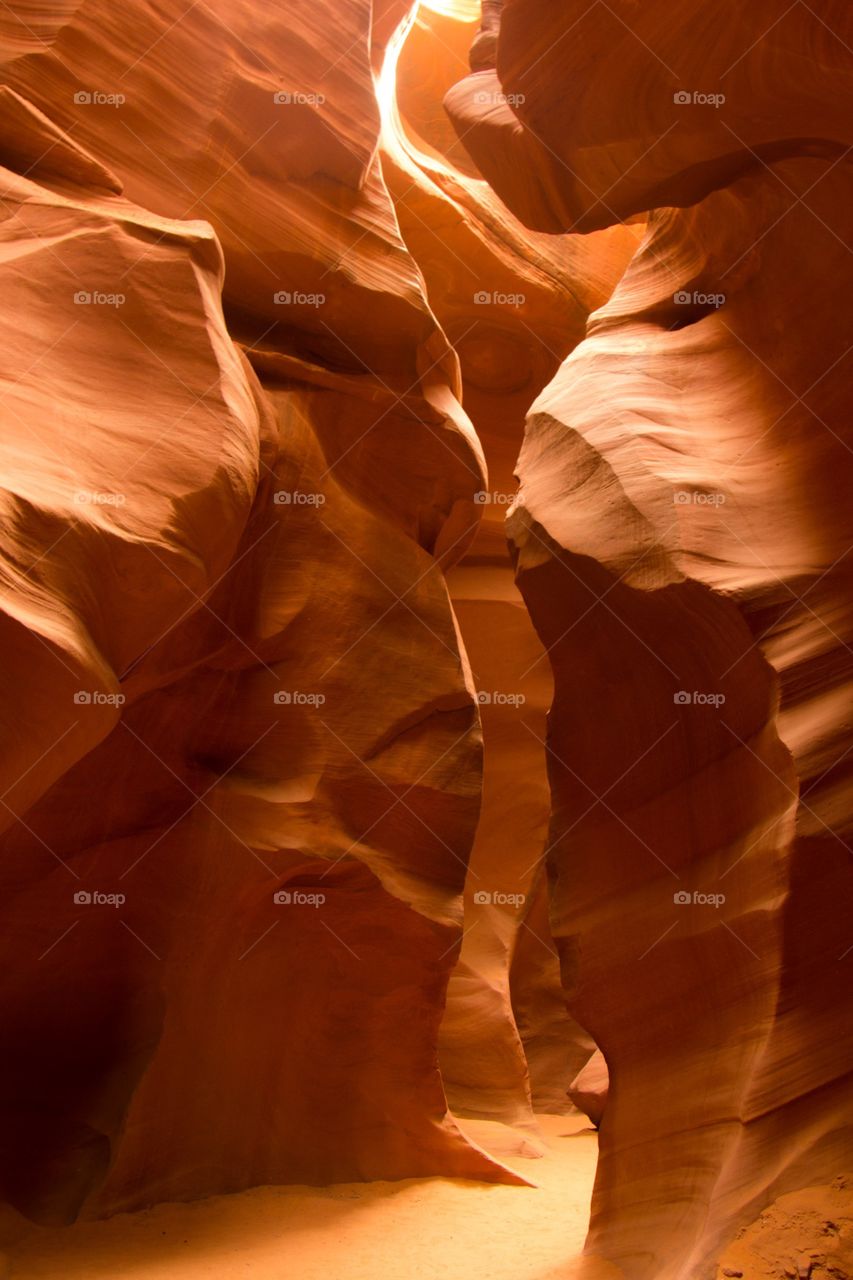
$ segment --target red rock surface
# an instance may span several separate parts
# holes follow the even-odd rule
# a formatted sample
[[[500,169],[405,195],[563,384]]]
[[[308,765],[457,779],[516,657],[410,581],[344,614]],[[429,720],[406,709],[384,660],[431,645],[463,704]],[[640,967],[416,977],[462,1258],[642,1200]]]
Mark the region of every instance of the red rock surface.
[[[780,6],[775,0],[756,0],[748,5],[726,0],[712,9],[698,0],[686,0],[675,8],[665,0],[621,0],[590,6],[579,0],[556,6],[547,0],[505,0],[495,55],[452,91],[447,106],[474,159],[503,199],[531,226],[544,231],[592,230],[663,205],[691,205],[756,166],[803,154],[840,161],[850,143],[850,101],[853,73],[849,55],[853,24],[846,0]]]
[[[419,273],[399,236],[376,154],[380,117],[369,66],[369,6],[355,3],[340,13],[333,51],[312,10],[271,19],[250,5],[198,10],[141,5],[115,22],[103,5],[57,11],[55,28],[31,30],[23,9],[4,11],[9,89],[2,102],[17,139],[4,155],[4,270],[7,278],[4,640],[7,663],[2,1020],[17,1053],[3,1059],[4,1193],[16,1209],[45,1222],[274,1181],[308,1182],[443,1173],[516,1181],[465,1139],[447,1116],[435,1041],[461,933],[461,892],[480,805],[481,751],[476,699],[440,568],[462,554],[481,512],[473,497],[485,484],[479,444],[458,401],[458,363],[427,306]],[[330,63],[320,106],[273,100],[316,82],[318,61]]]
[[[308,5],[277,18],[245,5],[133,7],[119,20],[99,4],[32,10],[22,3],[4,10],[4,269],[7,282],[4,635],[10,680],[5,703],[3,1021],[19,1052],[3,1064],[4,1194],[16,1210],[47,1223],[266,1182],[388,1178],[438,1173],[517,1181],[461,1135],[448,1113],[436,1058],[446,991],[464,929],[480,924],[453,977],[441,1045],[445,1080],[460,1109],[534,1132],[526,1058],[513,1015],[508,971],[544,840],[549,803],[541,741],[551,677],[511,576],[502,530],[503,500],[490,504],[481,444],[459,402],[462,380],[484,430],[502,500],[510,491],[525,409],[581,334],[587,312],[607,297],[634,247],[631,233],[606,233],[596,245],[535,243],[481,183],[407,142],[370,70],[391,62],[401,9],[376,10],[373,45],[366,3],[347,4],[333,32]],[[536,734],[522,732],[513,701],[483,707],[490,747],[484,815],[466,878],[483,787],[478,690],[514,693],[525,668]],[[443,92],[464,65],[424,79],[430,50],[411,40],[408,105],[415,119],[436,119]],[[547,1006],[549,1031],[572,1023],[558,1011],[556,956],[545,922],[525,931],[548,958],[525,989],[537,1035],[537,1000]],[[477,670],[466,656],[442,571],[464,557],[485,511],[483,542],[454,591]],[[482,306],[482,282],[526,294],[521,306]],[[484,907],[473,898],[482,882],[501,899]],[[487,641],[495,625],[507,636],[499,653]],[[546,1068],[536,1085],[560,1094]]]
[[[12,0],[0,8],[0,270],[4,284],[2,515],[2,1024],[12,1050],[0,1065],[2,1197],[20,1214],[51,1224],[269,1183],[326,1183],[442,1175],[516,1183],[522,1179],[462,1133],[468,1119],[505,1125],[494,1152],[538,1154],[537,1108],[560,1113],[608,1088],[587,1256],[598,1273],[638,1280],[704,1280],[766,1205],[839,1177],[853,1156],[850,883],[851,440],[844,392],[851,366],[849,12],[839,0],[784,6],[511,1],[472,6],[212,0],[203,5]]]
[[[777,1194],[842,1173],[853,1149],[850,1004],[849,713],[851,448],[843,395],[850,375],[850,243],[842,212],[849,201],[847,8],[829,3],[779,14],[774,6],[685,6],[548,6],[519,0],[505,6],[494,71],[479,71],[450,92],[448,108],[482,170],[518,215],[536,229],[588,229],[655,205],[691,205],[653,213],[646,238],[609,303],[592,317],[587,337],[533,405],[519,462],[520,494],[509,520],[523,593],[555,672],[555,697],[550,716],[552,922],[571,1010],[605,1052],[611,1076],[588,1250],[619,1264],[630,1277],[707,1276],[723,1242]],[[476,105],[486,82],[505,96],[497,107]],[[726,98],[715,105],[693,96],[713,92]]]
[[[600,1127],[607,1101],[609,1082],[609,1075],[605,1058],[600,1050],[596,1050],[588,1062],[575,1078],[569,1089],[569,1096],[576,1107],[586,1115],[596,1127]]]
[[[482,517],[475,541],[447,578],[480,702],[485,745],[482,809],[466,885],[464,943],[451,981],[441,1043],[442,1069],[451,1105],[462,1115],[503,1121],[535,1134],[531,1102],[552,1111],[569,1110],[567,1089],[593,1043],[568,1017],[558,986],[557,959],[542,896],[541,864],[549,811],[543,719],[553,692],[548,664],[515,584],[504,532],[504,517],[515,490],[514,469],[529,403],[557,370],[561,358],[581,339],[588,313],[608,297],[638,242],[634,231],[618,227],[585,240],[530,235],[480,180],[455,168],[459,146],[432,124],[446,81],[466,70],[461,54],[460,26],[470,42],[474,26],[421,12],[402,49],[395,73],[403,88],[387,118],[383,166],[406,243],[422,270],[431,306],[460,357],[464,403],[484,447],[490,482],[479,495]],[[517,1026],[514,1005],[525,1006]]]

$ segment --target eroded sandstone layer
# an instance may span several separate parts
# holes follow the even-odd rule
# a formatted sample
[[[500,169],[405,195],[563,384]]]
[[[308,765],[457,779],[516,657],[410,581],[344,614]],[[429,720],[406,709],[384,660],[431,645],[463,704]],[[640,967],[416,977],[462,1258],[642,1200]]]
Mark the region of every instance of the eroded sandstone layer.
[[[588,1256],[628,1280],[703,1280],[742,1227],[805,1186],[830,1187],[852,1160],[850,1000],[850,427],[843,394],[850,367],[850,20],[842,0],[784,6],[513,0],[467,3],[257,1],[13,0],[0,7],[0,271],[4,281],[2,529],[2,1024],[0,1185],[13,1210],[45,1224],[252,1186],[447,1175],[517,1183],[520,1177],[465,1136],[451,1113],[504,1125],[493,1151],[538,1154],[535,1108],[566,1111],[571,1088],[602,1129]]]
[[[850,867],[851,439],[845,393],[852,368],[850,198],[850,11],[841,4],[778,6],[552,5],[516,0],[505,5],[493,68],[481,66],[448,94],[448,108],[480,168],[520,218],[536,229],[586,230],[653,207],[648,233],[610,302],[592,317],[587,336],[532,407],[518,469],[521,491],[509,519],[521,588],[555,673],[555,697],[549,720],[551,921],[571,1010],[602,1049],[611,1075],[588,1248],[638,1278],[709,1276],[723,1244],[779,1194],[841,1175],[853,1157]]]
[[[480,804],[481,748],[476,699],[442,572],[473,538],[485,476],[480,448],[459,400],[458,360],[429,310],[419,272],[400,237],[378,157],[379,114],[370,62],[370,5],[337,5],[334,32],[311,5],[276,16],[253,4],[109,6],[4,7],[3,202],[5,486],[4,523],[3,1024],[3,1192],[13,1207],[43,1222],[272,1181],[316,1182],[438,1173],[516,1180],[464,1139],[448,1116],[436,1058],[438,1028],[461,933],[461,895]]]
[[[484,449],[490,480],[477,497],[482,514],[474,541],[447,577],[477,692],[485,743],[482,807],[466,883],[463,946],[450,982],[440,1044],[441,1066],[450,1101],[458,1113],[508,1123],[536,1137],[531,1104],[556,1112],[570,1109],[567,1088],[592,1051],[592,1040],[567,1016],[547,914],[547,887],[542,871],[550,803],[544,743],[546,710],[553,695],[550,668],[514,580],[504,529],[505,514],[515,492],[514,470],[529,405],[583,335],[587,316],[609,296],[637,246],[636,232],[619,226],[586,238],[533,235],[506,209],[479,175],[459,170],[459,144],[436,118],[446,88],[462,73],[477,24],[420,9],[385,69],[381,97],[386,116],[383,167],[405,241],[423,273],[429,302],[460,358],[464,402]]]
[[[582,335],[588,313],[607,299],[636,245],[621,227],[586,242],[532,236],[479,177],[442,111],[441,97],[463,71],[477,16],[415,18],[412,6],[351,0],[326,14],[311,3],[273,12],[253,2],[30,5],[21,0],[0,13],[5,325],[3,870],[5,963],[0,1015],[14,1052],[2,1062],[3,1196],[20,1214],[51,1223],[268,1182],[312,1183],[436,1174],[518,1181],[461,1134],[446,1107],[515,1127],[502,1149],[537,1153],[532,1102],[565,1111],[568,1086],[594,1045],[564,1009],[541,869],[549,806],[543,740],[551,673],[511,573],[502,526],[527,407]]]

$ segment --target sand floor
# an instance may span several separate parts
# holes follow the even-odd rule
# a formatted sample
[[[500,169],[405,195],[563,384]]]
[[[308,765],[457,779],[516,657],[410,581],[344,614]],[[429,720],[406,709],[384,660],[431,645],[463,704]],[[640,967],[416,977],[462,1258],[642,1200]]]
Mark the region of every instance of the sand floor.
[[[580,1252],[586,1232],[598,1141],[584,1117],[539,1117],[548,1148],[543,1158],[500,1157],[539,1186],[505,1187],[438,1178],[327,1187],[265,1187],[188,1204],[165,1204],[148,1211],[60,1230],[30,1229],[7,1251],[13,1280],[235,1280],[472,1280],[543,1280]]]
[[[807,1188],[786,1194],[767,1207],[753,1224],[740,1232],[721,1260],[718,1276],[743,1277],[747,1280],[781,1280],[786,1277],[806,1276],[813,1280],[853,1280],[853,1180],[841,1176],[832,1185]]]

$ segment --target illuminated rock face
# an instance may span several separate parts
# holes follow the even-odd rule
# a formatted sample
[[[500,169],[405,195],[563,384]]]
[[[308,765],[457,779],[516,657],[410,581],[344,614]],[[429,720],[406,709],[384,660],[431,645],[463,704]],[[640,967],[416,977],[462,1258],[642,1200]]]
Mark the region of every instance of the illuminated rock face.
[[[422,13],[400,48],[407,3],[265,6],[253,1],[12,4],[0,7],[4,292],[3,577],[3,913],[0,1017],[14,1051],[0,1065],[2,1195],[23,1214],[50,1222],[259,1184],[442,1175],[511,1181],[516,1177],[465,1139],[447,1109],[512,1126],[502,1149],[536,1153],[534,1106],[564,1110],[572,1083],[599,1104],[610,1072],[589,1248],[632,1280],[704,1278],[738,1229],[770,1201],[840,1173],[850,1151],[848,708],[850,441],[841,388],[850,362],[849,261],[843,6],[641,5],[486,4],[481,23]],[[615,225],[653,208],[647,229]]]
[[[130,7],[66,6],[30,25],[25,4],[2,14],[6,76],[3,168],[4,384],[4,706],[3,978],[0,1015],[14,1052],[2,1062],[3,1194],[17,1209],[44,1222],[273,1181],[316,1182],[438,1173],[515,1180],[462,1137],[448,1116],[435,1052],[446,987],[461,937],[462,891],[480,803],[481,745],[476,701],[442,572],[474,537],[485,480],[479,445],[458,400],[458,362],[427,307],[418,272],[399,235],[376,153],[380,117],[369,66],[369,5],[340,8],[333,37],[316,11],[291,9],[285,23],[253,5]],[[321,104],[275,101],[275,92],[306,95],[328,63]]]
[[[531,409],[518,467],[520,495],[508,519],[521,589],[554,670],[555,696],[549,719],[551,922],[571,1011],[601,1047],[611,1074],[588,1249],[638,1280],[710,1276],[724,1244],[778,1195],[844,1173],[853,1149],[850,892],[849,652],[851,636],[851,440],[844,392],[851,366],[849,203],[849,95],[841,59],[849,39],[844,5],[797,6],[786,23],[771,6],[685,6],[551,6],[520,0],[506,5],[494,73],[482,69],[450,91],[449,110],[482,170],[518,216],[536,229],[590,228],[654,205],[690,205],[652,213],[647,236],[613,296]],[[724,93],[725,104],[678,99],[685,90]],[[487,84],[505,96],[497,105],[478,103]],[[660,61],[678,70],[670,86]]]
[[[769,1197],[840,1173],[850,1149],[849,1014],[844,957],[850,942],[846,895],[849,878],[844,650],[850,636],[849,533],[841,494],[850,482],[843,399],[831,366],[843,363],[852,338],[838,322],[847,275],[846,252],[828,233],[820,241],[825,310],[810,332],[765,323],[768,316],[800,314],[815,273],[800,248],[814,232],[811,213],[790,208],[767,177],[756,174],[689,211],[659,215],[612,301],[532,411],[519,465],[523,494],[511,518],[523,592],[553,661],[556,691],[550,726],[555,892],[552,921],[574,1013],[606,1054],[613,1086],[604,1119],[591,1244],[639,1275],[676,1274],[689,1254],[698,1275],[723,1241]],[[742,248],[744,225],[762,242],[760,259],[719,308],[673,330],[678,292],[710,292]],[[779,167],[786,184],[803,191],[823,170],[811,159]],[[828,225],[845,199],[841,174],[812,205]],[[638,1260],[649,1231],[661,1242],[647,1272]],[[652,1080],[673,1084],[650,1100]]]
[[[593,1041],[566,1013],[547,913],[547,885],[541,868],[550,807],[545,752],[545,714],[552,696],[551,671],[514,580],[503,524],[516,487],[513,473],[530,402],[555,374],[561,360],[583,336],[587,315],[608,297],[637,245],[635,230],[615,227],[586,239],[530,234],[477,176],[457,170],[459,143],[453,144],[446,121],[440,129],[433,113],[450,83],[467,70],[465,57],[477,25],[422,13],[405,41],[396,67],[398,120],[383,134],[383,167],[405,241],[423,274],[430,303],[460,358],[464,402],[485,452],[490,481],[478,496],[482,516],[474,542],[447,578],[477,692],[485,742],[482,807],[466,883],[463,946],[450,983],[440,1042],[440,1062],[449,1100],[458,1114],[505,1122],[523,1132],[519,1147],[530,1155],[537,1132],[531,1106],[560,1113],[571,1109],[567,1088],[594,1048]]]
[[[21,1213],[48,1223],[271,1182],[313,1183],[435,1174],[518,1181],[461,1135],[447,1111],[445,1088],[459,1110],[512,1124],[532,1152],[532,1099],[562,1110],[569,1082],[594,1047],[563,1007],[541,868],[549,806],[543,742],[550,672],[511,573],[502,527],[526,410],[612,289],[634,249],[635,234],[617,228],[584,243],[532,237],[487,189],[437,116],[442,93],[466,67],[458,22],[459,65],[432,80],[420,74],[449,18],[412,32],[404,107],[437,144],[429,155],[408,144],[380,78],[406,5],[338,4],[333,25],[313,4],[272,13],[252,2],[181,6],[22,3],[0,13],[4,294],[13,304],[5,317],[3,641],[9,680],[3,703],[3,1027],[17,1050],[0,1064],[3,1196]],[[460,399],[463,384],[493,471]]]
[[[731,184],[752,167],[803,154],[839,161],[850,144],[850,103],[853,75],[849,54],[853,24],[846,0],[829,0],[780,8],[774,0],[756,0],[748,6],[725,0],[711,9],[699,0],[686,0],[675,8],[665,0],[619,0],[591,8],[578,0],[555,6],[548,0],[509,0],[484,12],[483,44],[490,56],[472,58],[474,73],[451,91],[448,111],[485,177],[528,225],[544,231],[593,230],[656,207],[693,204],[712,191]]]

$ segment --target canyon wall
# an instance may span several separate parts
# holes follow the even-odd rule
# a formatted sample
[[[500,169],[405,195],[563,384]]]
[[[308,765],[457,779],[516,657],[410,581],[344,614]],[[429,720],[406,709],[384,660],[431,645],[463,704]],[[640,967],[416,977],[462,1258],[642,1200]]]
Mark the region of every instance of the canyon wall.
[[[466,884],[464,946],[451,979],[440,1047],[443,1077],[453,1108],[461,1115],[500,1121],[524,1132],[523,1150],[530,1153],[537,1134],[530,1103],[555,1111],[571,1110],[567,1088],[594,1048],[590,1037],[567,1016],[547,914],[547,887],[542,871],[549,810],[544,717],[552,696],[551,670],[516,586],[505,535],[505,515],[516,488],[513,474],[529,405],[583,335],[587,316],[609,296],[637,246],[637,232],[616,227],[587,238],[531,234],[504,206],[476,173],[462,172],[449,121],[435,118],[444,93],[464,70],[476,25],[421,10],[384,75],[389,88],[383,163],[404,240],[423,273],[430,303],[460,358],[464,403],[484,448],[490,482],[477,496],[483,514],[474,541],[447,577],[474,679],[486,743],[482,808]]]
[[[50,1224],[266,1182],[312,1183],[439,1174],[520,1182],[461,1132],[448,1110],[508,1124],[503,1149],[537,1151],[532,1097],[566,1109],[566,1087],[594,1046],[564,1009],[540,870],[549,806],[542,741],[551,674],[512,577],[502,526],[526,409],[608,296],[636,246],[633,234],[616,228],[587,243],[531,238],[477,174],[441,113],[441,95],[462,72],[475,22],[451,25],[460,60],[434,82],[429,45],[447,26],[412,30],[404,108],[425,137],[413,144],[393,105],[395,64],[410,6],[349,0],[328,13],[307,2],[273,10],[249,0],[198,5],[17,0],[0,12],[4,281],[3,702],[3,974],[0,1013],[10,1052],[0,1068],[3,1197],[17,1212]],[[514,1016],[510,973],[516,954],[525,977],[517,994],[534,1080]],[[519,696],[529,698],[533,734],[519,725]],[[493,469],[460,399],[464,385]],[[481,715],[489,741],[484,782]]]
[[[703,1280],[734,1236],[771,1201],[851,1171],[850,988],[850,426],[842,392],[850,370],[850,19],[841,0],[779,6],[512,0],[437,12],[399,0],[314,3],[14,0],[0,8],[3,351],[2,984],[2,1197],[19,1214],[50,1223],[256,1185],[444,1175],[519,1183],[499,1155],[538,1152],[536,1109],[567,1111],[573,1082],[602,1128],[587,1258],[634,1280]]]
[[[851,367],[850,291],[850,17],[845,5],[773,6],[562,5],[508,0],[493,56],[449,92],[448,110],[482,172],[521,219],[539,230],[584,232],[652,208],[646,236],[611,300],[591,317],[586,337],[532,406],[518,466],[520,492],[507,520],[521,589],[554,671],[555,694],[549,720],[551,922],[571,1011],[603,1051],[611,1075],[587,1250],[636,1278],[711,1276],[723,1244],[780,1194],[848,1173],[853,1152],[850,867],[851,440],[844,394]]]
[[[438,1029],[461,933],[462,892],[480,805],[482,753],[476,698],[443,574],[474,536],[485,477],[481,448],[459,401],[458,361],[428,306],[420,273],[400,237],[378,154],[380,120],[370,59],[370,5],[357,0],[336,8],[334,33],[310,4],[276,16],[257,4],[178,5],[20,4],[3,10],[3,132],[4,412],[3,980],[0,1012],[8,1045],[2,1068],[4,1195],[17,1210],[45,1222],[274,1181],[316,1182],[443,1173],[516,1181],[463,1137],[449,1117],[436,1058]]]

